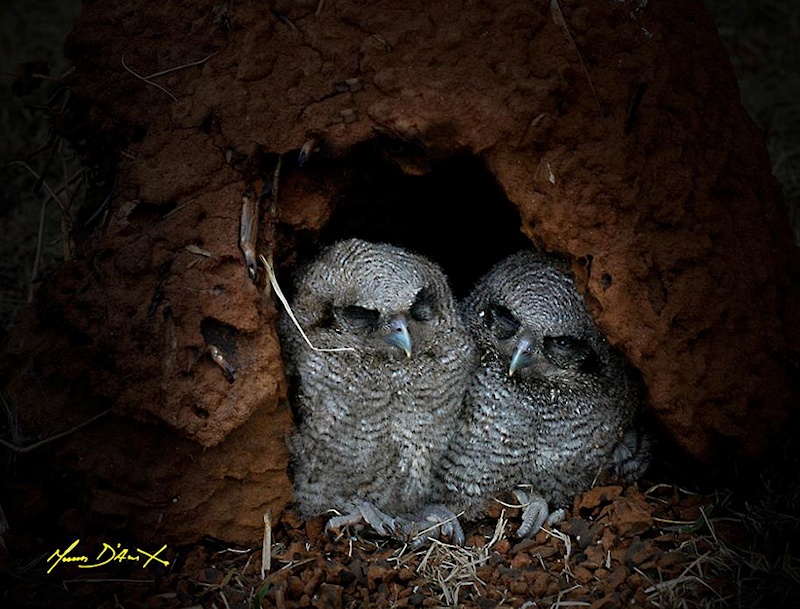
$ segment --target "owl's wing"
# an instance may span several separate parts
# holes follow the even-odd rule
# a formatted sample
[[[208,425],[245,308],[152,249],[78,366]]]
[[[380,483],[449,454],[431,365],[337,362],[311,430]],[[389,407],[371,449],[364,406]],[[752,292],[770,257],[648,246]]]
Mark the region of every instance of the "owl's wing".
[[[632,424],[626,430],[622,438],[615,447],[611,455],[611,474],[616,478],[627,483],[635,481],[644,474],[650,464],[651,452],[651,438],[647,431]]]

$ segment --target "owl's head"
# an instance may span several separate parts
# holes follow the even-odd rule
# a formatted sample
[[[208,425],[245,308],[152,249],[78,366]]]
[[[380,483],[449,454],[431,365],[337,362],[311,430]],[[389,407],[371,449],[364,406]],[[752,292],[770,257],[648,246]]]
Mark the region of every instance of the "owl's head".
[[[327,247],[307,270],[299,282],[294,307],[303,313],[297,316],[301,324],[324,342],[320,347],[352,347],[357,351],[382,357],[406,359],[428,351],[436,345],[443,332],[448,332],[457,320],[454,301],[446,277],[438,266],[421,256],[392,245],[349,239]]]
[[[522,382],[530,380],[569,381],[586,374],[597,374],[602,367],[608,346],[587,311],[575,284],[574,278],[563,263],[533,251],[526,250],[510,256],[491,269],[475,286],[464,306],[466,321],[480,350],[499,361],[511,376]]]

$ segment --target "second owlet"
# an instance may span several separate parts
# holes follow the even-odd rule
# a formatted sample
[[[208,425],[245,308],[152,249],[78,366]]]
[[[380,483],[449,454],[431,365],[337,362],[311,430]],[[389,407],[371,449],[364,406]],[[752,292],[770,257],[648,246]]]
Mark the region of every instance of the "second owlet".
[[[314,348],[309,347],[287,315],[279,325],[288,371],[296,383],[295,404],[299,415],[298,430],[290,439],[296,502],[305,518],[334,509],[344,514],[328,522],[329,529],[365,521],[381,533],[397,536],[399,530],[409,533],[404,524],[446,520],[450,513],[430,505],[433,471],[456,428],[464,391],[476,362],[470,336],[459,318],[447,279],[439,267],[423,257],[392,245],[349,239],[328,247],[299,274],[291,308]],[[462,535],[457,521],[441,527],[441,534],[458,540]],[[419,520],[394,519],[407,514],[419,516]]]
[[[561,262],[533,251],[522,251],[497,264],[478,282],[464,304],[464,315],[480,356],[480,364],[465,398],[466,413],[462,431],[456,434],[439,471],[443,502],[456,512],[465,510],[468,518],[479,516],[492,498],[522,485],[530,485],[531,497],[518,533],[521,537],[536,532],[543,523],[561,519],[563,511],[550,512],[549,506],[561,506],[576,493],[589,489],[601,473],[635,480],[649,464],[649,440],[634,424],[640,401],[638,386],[622,356],[609,345],[586,310],[570,272]]]

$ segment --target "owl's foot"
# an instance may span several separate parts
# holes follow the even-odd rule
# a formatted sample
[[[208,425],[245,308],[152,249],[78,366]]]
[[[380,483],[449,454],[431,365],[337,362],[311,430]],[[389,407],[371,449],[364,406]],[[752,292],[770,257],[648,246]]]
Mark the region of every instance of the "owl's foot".
[[[444,505],[434,504],[428,506],[419,514],[408,520],[400,521],[400,526],[398,539],[407,542],[412,549],[417,549],[429,543],[432,539],[436,539],[459,546],[463,545],[465,541],[464,533],[456,515]]]
[[[329,534],[335,537],[339,536],[345,527],[358,525],[364,523],[368,525],[379,534],[385,536],[395,536],[395,532],[399,525],[395,519],[383,512],[371,503],[365,501],[357,502],[355,511],[344,515],[332,517],[326,524],[325,530]]]
[[[409,544],[412,549],[417,549],[427,544],[432,538],[458,545],[463,545],[465,540],[463,530],[456,515],[445,506],[439,504],[427,506],[421,513],[410,517],[392,517],[382,511],[371,503],[364,501],[356,503],[354,512],[333,517],[326,523],[325,532],[334,537],[339,537],[345,528],[365,524],[372,528],[377,534]]]
[[[564,519],[565,513],[563,509],[558,509],[550,512],[547,502],[544,498],[538,495],[534,495],[529,497],[527,493],[519,489],[515,489],[513,493],[515,497],[524,508],[522,516],[522,523],[516,533],[517,537],[524,537],[535,535],[543,525],[551,526]]]

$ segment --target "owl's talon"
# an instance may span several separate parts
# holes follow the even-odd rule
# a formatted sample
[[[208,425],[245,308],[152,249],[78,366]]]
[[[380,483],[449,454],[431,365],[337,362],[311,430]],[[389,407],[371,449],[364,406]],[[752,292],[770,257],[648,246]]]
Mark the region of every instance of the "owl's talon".
[[[363,517],[360,512],[353,512],[353,513],[332,517],[327,522],[325,526],[325,532],[336,540],[342,535],[343,529],[350,526],[354,526],[363,522]]]
[[[360,515],[365,522],[372,527],[374,531],[380,535],[390,537],[394,536],[397,525],[396,520],[370,503],[366,502],[362,502],[358,507]]]
[[[425,546],[432,539],[438,539],[452,544],[462,546],[465,541],[465,535],[456,515],[444,505],[437,504],[427,506],[416,520],[405,521],[403,535],[413,550]]]
[[[524,508],[522,518],[522,523],[517,531],[516,535],[521,538],[535,535],[543,525],[550,526],[564,519],[565,513],[563,509],[558,509],[550,512],[547,502],[543,497],[536,495],[530,497],[523,491],[519,489],[515,489],[513,493],[516,498]]]
[[[386,514],[369,502],[364,501],[356,503],[356,509],[348,514],[336,516],[329,519],[325,527],[326,533],[336,538],[340,536],[343,528],[358,525],[365,523],[371,527],[377,533],[384,536],[393,536],[396,525],[394,519]]]

